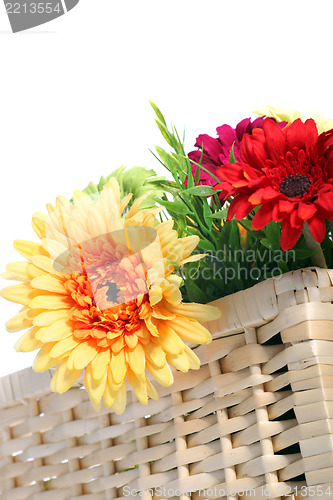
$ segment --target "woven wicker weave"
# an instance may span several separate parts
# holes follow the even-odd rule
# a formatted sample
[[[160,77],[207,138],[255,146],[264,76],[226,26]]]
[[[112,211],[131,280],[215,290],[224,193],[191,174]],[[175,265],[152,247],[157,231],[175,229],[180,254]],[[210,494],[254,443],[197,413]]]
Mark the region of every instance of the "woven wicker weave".
[[[201,370],[184,374],[177,372],[172,387],[160,389],[161,399],[142,406],[129,394],[129,405],[122,416],[105,409],[97,415],[89,403],[86,392],[79,386],[62,395],[51,393],[49,387],[51,373],[37,374],[27,369],[0,379],[0,500],[95,500],[151,498],[197,499],[254,497],[259,498],[328,498],[333,492],[333,440],[332,436],[333,394],[333,271],[313,268],[285,274],[278,279],[272,279],[216,302],[222,310],[224,316],[217,322],[207,323],[214,337],[211,345],[195,348],[202,362]],[[291,495],[291,488],[298,488],[298,496]],[[232,490],[237,490],[240,495],[232,496]],[[150,490],[139,496],[139,490]]]

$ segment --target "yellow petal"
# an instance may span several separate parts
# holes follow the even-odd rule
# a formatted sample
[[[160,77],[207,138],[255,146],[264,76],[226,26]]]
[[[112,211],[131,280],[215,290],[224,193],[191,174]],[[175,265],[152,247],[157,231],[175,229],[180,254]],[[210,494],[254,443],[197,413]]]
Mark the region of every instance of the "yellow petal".
[[[69,309],[73,305],[71,297],[63,295],[55,295],[51,294],[45,295],[39,295],[29,302],[29,307],[33,308],[50,309],[65,309],[65,308]],[[40,291],[34,291],[34,293],[40,294]]]
[[[33,322],[36,317],[43,312],[44,312],[44,309],[35,309],[25,308],[26,310],[25,317]],[[36,326],[40,326],[38,325],[33,325]]]
[[[183,283],[183,279],[180,276],[176,275],[170,275],[172,276],[168,276],[165,281],[167,285],[167,289],[179,288],[182,284]]]
[[[119,207],[119,212],[121,216],[124,210],[127,206],[131,199],[132,199],[133,195],[132,193],[129,193],[122,199]]]
[[[195,235],[191,235],[193,236],[189,236],[182,238],[178,240],[183,243],[183,249],[182,260],[188,257],[198,245],[200,238]]]
[[[43,238],[41,241],[42,246],[48,253],[51,257],[51,258],[56,259],[60,256],[68,252],[68,247],[61,243],[53,239],[47,238]]]
[[[29,352],[40,348],[41,347],[41,343],[35,338],[36,328],[31,328],[31,329],[18,339],[19,340],[15,343],[14,347],[17,352]]]
[[[144,320],[147,328],[152,336],[153,336],[157,337],[159,334],[159,332],[155,324],[154,323],[153,319],[150,317],[148,317],[148,318]]]
[[[84,368],[94,359],[98,351],[95,345],[93,345],[88,342],[80,342],[75,349],[71,355],[74,359],[73,368],[78,370],[82,370]]]
[[[136,215],[142,203],[147,197],[147,193],[136,199],[132,206],[128,212],[126,216],[126,220],[130,219],[131,218],[135,215]]]
[[[93,378],[91,364],[89,364],[85,370],[84,381],[85,387],[89,395],[92,404],[94,408],[97,413],[100,409],[100,405],[103,394],[105,389],[107,377],[107,372],[105,372],[103,378],[97,381]]]
[[[75,340],[73,336],[64,339],[60,341],[55,343],[50,352],[50,357],[54,358],[61,357],[66,353],[75,349],[79,344],[80,343],[76,340]]]
[[[114,411],[117,415],[121,415],[124,411],[126,407],[127,397],[127,387],[126,382],[125,380],[117,391],[115,395],[114,402],[113,401],[112,407]]]
[[[56,209],[51,203],[48,203],[47,205],[46,203],[46,207],[49,215],[51,216],[56,210]]]
[[[40,350],[35,359],[33,363],[33,367],[34,371],[38,372],[42,372],[47,370],[51,368],[59,363],[59,359],[55,359],[50,357],[50,353],[53,347],[54,347],[54,343],[51,343],[46,345],[41,349]]]
[[[113,342],[111,346],[113,353],[118,353],[124,348],[125,344],[124,340],[122,336],[119,336],[119,338]]]
[[[154,285],[150,287],[149,294],[149,302],[151,306],[153,306],[162,300],[163,296],[163,291],[161,287],[159,286]]]
[[[151,341],[149,332],[145,325],[142,322],[140,328],[140,329],[136,331],[136,334],[142,345],[144,346],[150,343]]]
[[[29,262],[27,267],[27,271],[29,275],[29,279],[32,279],[40,276],[43,275],[43,271],[34,265],[30,262]]]
[[[192,342],[202,344],[206,344],[211,343],[212,337],[209,331],[199,323],[197,321],[183,318],[177,317],[171,322],[167,322],[182,339]]]
[[[57,392],[61,394],[65,392],[70,389],[79,377],[83,371],[79,370],[69,370],[67,367],[67,362],[65,361],[58,365],[55,371],[51,380],[51,389],[53,392]]]
[[[48,274],[44,274],[40,276],[31,280],[30,284],[33,288],[41,290],[45,290],[51,292],[63,294],[68,294],[67,290],[64,288],[63,281],[56,277]]]
[[[15,332],[28,328],[32,326],[32,321],[26,318],[25,315],[27,310],[25,307],[24,309],[19,312],[21,313],[19,313],[8,321],[6,323],[6,327],[9,332]]]
[[[28,266],[28,262],[24,261],[17,261],[19,262],[14,262],[7,264],[6,269],[7,272],[18,276],[26,281],[29,281],[30,277],[27,271]]]
[[[100,380],[104,375],[107,370],[110,363],[111,356],[110,353],[110,348],[108,348],[98,352],[97,356],[95,357],[91,363],[92,370],[92,374],[95,380]]]
[[[136,347],[133,349],[127,349],[127,356],[128,362],[130,367],[134,373],[139,375],[144,373],[145,367],[145,355],[144,350],[141,344],[139,342]]]
[[[168,304],[167,308],[170,312],[179,316],[184,316],[188,318],[202,322],[212,321],[218,319],[221,315],[221,311],[217,307],[209,305],[193,303],[183,303],[185,304],[174,305]]]
[[[46,215],[40,212],[36,212],[32,217],[32,226],[36,233],[40,239],[44,237],[45,237],[45,224],[47,220],[48,219]]]
[[[178,263],[182,260],[183,248],[183,244],[178,240],[173,243],[167,245],[167,246],[163,247],[163,256],[167,259]],[[168,268],[169,272],[172,270],[173,266],[172,262],[170,262]]]
[[[16,250],[23,256],[30,260],[32,256],[43,253],[42,250],[42,246],[38,243],[17,239],[19,240],[15,240],[13,245],[15,249]]]
[[[91,208],[88,214],[87,219],[87,226],[89,233],[92,237],[94,237],[105,234],[107,233],[108,229],[101,215],[95,208]]]
[[[161,368],[165,365],[166,361],[166,354],[164,350],[159,346],[153,343],[148,343],[150,344],[145,345],[145,350],[147,358],[148,356],[149,361],[153,363],[157,367]]]
[[[181,301],[182,299],[182,295],[179,289],[174,287],[169,287],[163,294],[164,298],[170,303],[174,305],[178,305]]]
[[[197,254],[189,257],[180,261],[179,265],[182,266],[187,263],[194,262],[196,262],[200,260],[206,256],[208,254]]]
[[[120,352],[116,353],[112,353],[110,365],[112,373],[113,378],[116,383],[121,383],[124,379],[126,372],[125,353],[123,349]]]
[[[69,311],[68,309],[56,309],[58,310],[53,310],[49,311],[41,312],[33,319],[33,324],[36,326],[49,326],[59,320],[69,319],[70,318]]]
[[[170,368],[168,364],[166,363],[163,368],[158,368],[148,360],[147,359],[146,364],[148,370],[158,383],[159,383],[163,386],[167,387],[171,385],[173,382],[173,375]]]
[[[27,306],[29,305],[33,298],[37,296],[39,292],[33,289],[27,284],[19,284],[15,285],[12,285],[1,290],[0,295],[7,300]]]
[[[166,306],[168,304],[164,301],[153,307],[152,317],[154,318],[166,320],[167,319],[171,320],[176,316],[171,311],[170,312]]]
[[[73,332],[73,328],[71,324],[66,320],[62,319],[57,321],[51,325],[47,326],[41,327],[36,335],[37,340],[39,340],[43,343],[59,341],[70,336]]]
[[[146,377],[144,376],[138,377],[133,371],[129,369],[127,373],[127,379],[129,383],[133,388],[134,392],[138,399],[140,403],[146,405],[148,402],[148,397],[146,381]]]
[[[170,243],[176,241],[177,237],[177,232],[173,231],[174,221],[171,219],[168,220],[163,222],[157,225],[155,228],[158,234],[161,246],[165,246]]]
[[[62,273],[60,273],[54,268],[55,264],[53,260],[48,257],[41,255],[37,255],[33,257],[32,256],[31,262],[36,266],[47,273],[56,275],[57,276],[62,276]]]
[[[125,341],[127,345],[130,349],[134,349],[136,346],[138,342],[138,338],[136,334],[137,333],[132,333],[134,334],[126,334],[125,337]]]
[[[158,399],[159,401],[159,394],[157,390],[146,376],[147,393],[150,398],[157,401]]]
[[[201,364],[200,360],[196,354],[194,353],[192,349],[190,349],[186,344],[184,347],[184,351],[187,355],[189,360],[189,368],[192,369],[197,370],[199,369]]]
[[[160,345],[165,351],[173,355],[178,354],[183,351],[184,343],[174,330],[169,326],[166,325],[165,322],[161,321],[159,327],[159,337],[155,340],[156,344]]]
[[[109,408],[111,407],[114,401],[117,390],[114,386],[112,375],[110,370],[108,370],[107,373],[107,379],[103,396],[103,400],[106,407]]]
[[[0,274],[0,276],[2,279],[16,281],[27,281],[26,278],[23,278],[15,274],[8,272],[4,272]]]
[[[176,355],[172,355],[168,354],[167,357],[167,361],[171,364],[177,369],[182,372],[186,372],[190,369],[190,365],[188,357],[184,351],[181,353]]]

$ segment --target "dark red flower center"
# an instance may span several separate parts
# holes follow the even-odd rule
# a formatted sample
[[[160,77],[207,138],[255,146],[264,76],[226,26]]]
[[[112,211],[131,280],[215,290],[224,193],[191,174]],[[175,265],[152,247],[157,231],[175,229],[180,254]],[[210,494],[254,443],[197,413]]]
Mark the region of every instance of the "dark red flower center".
[[[292,175],[286,177],[281,183],[279,188],[280,192],[288,197],[298,197],[302,196],[307,193],[311,185],[311,183],[308,177],[300,174]]]

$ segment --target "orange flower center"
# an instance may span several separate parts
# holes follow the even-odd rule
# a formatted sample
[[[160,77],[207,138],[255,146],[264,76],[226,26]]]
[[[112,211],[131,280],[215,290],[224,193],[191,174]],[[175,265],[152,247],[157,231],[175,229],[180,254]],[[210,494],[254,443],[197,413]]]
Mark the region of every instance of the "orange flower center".
[[[84,273],[77,274],[71,274],[65,285],[72,298],[76,303],[72,310],[72,319],[74,323],[74,335],[77,339],[94,341],[100,348],[111,347],[114,352],[118,352],[127,344],[133,346],[137,341],[136,334],[140,332],[143,320],[150,312],[150,306],[148,296],[148,289],[146,281],[146,271],[138,254],[127,256],[119,261],[111,262],[86,269]]]

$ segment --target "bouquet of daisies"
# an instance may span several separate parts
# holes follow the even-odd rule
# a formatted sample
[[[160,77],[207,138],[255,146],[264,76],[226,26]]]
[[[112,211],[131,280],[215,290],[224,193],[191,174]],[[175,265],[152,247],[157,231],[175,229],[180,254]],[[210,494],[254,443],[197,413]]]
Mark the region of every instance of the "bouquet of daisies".
[[[159,398],[155,382],[166,387],[173,383],[173,368],[184,372],[200,368],[200,362],[191,346],[211,342],[211,334],[202,323],[219,318],[221,310],[207,303],[273,276],[314,264],[323,267],[332,267],[333,171],[333,123],[315,115],[305,120],[299,113],[263,108],[256,119],[245,118],[235,128],[226,124],[218,125],[216,138],[203,133],[197,137],[194,151],[187,152],[176,128],[168,126],[160,110],[153,104],[157,123],[168,146],[164,149],[156,147],[156,157],[165,167],[166,177],[157,177],[153,171],[137,167],[129,170],[122,168],[79,191],[74,191],[71,201],[59,196],[54,205],[47,205],[47,214],[35,213],[31,222],[39,241],[16,240],[13,245],[25,260],[9,264],[2,277],[19,282],[1,290],[2,297],[22,305],[20,312],[6,324],[8,332],[25,331],[15,346],[18,351],[39,350],[32,367],[39,372],[54,368],[51,390],[62,393],[70,389],[82,373],[93,406],[98,411],[102,402],[119,414],[126,408],[127,383],[131,385],[139,401],[145,405],[149,398]]]

